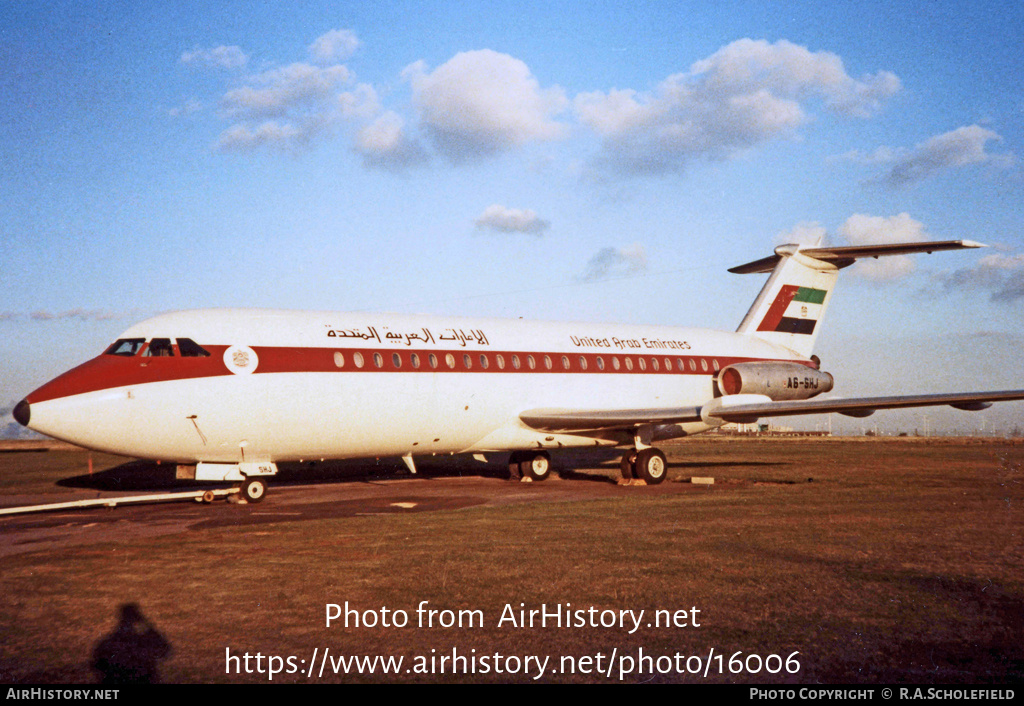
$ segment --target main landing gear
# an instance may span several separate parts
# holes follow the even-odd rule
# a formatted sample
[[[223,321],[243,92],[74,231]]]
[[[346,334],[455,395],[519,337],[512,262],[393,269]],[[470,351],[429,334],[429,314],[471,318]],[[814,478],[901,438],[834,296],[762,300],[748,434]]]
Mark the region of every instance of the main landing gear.
[[[668,466],[664,453],[657,449],[649,447],[641,450],[631,449],[624,454],[620,462],[621,475],[624,482],[629,482],[635,479],[644,481],[647,485],[657,485],[666,479]]]
[[[550,455],[544,451],[517,451],[512,453],[509,459],[509,475],[511,480],[534,481],[541,481],[547,479],[551,473]]]

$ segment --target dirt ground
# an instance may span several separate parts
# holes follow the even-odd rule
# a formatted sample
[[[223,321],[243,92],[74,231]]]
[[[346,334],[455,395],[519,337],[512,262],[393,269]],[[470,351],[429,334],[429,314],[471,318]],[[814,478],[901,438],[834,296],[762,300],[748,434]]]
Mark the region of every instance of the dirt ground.
[[[0,517],[0,550],[5,566],[0,583],[0,682],[88,684],[111,676],[169,682],[653,682],[1007,684],[1024,678],[1024,527],[1024,444],[992,439],[796,439],[697,439],[667,447],[671,477],[658,487],[617,486],[617,454],[601,451],[555,453],[556,476],[542,483],[515,483],[502,479],[502,459],[433,459],[411,478],[398,460],[284,467],[265,501],[256,505],[180,502]],[[163,466],[94,455],[67,449],[0,452],[0,506],[169,491],[194,487]],[[363,623],[324,620],[333,605],[352,608]],[[407,613],[405,627],[381,625],[386,610]],[[479,624],[441,625],[456,616],[479,617]],[[421,606],[435,610],[433,624],[420,624]],[[400,659],[403,665],[389,672],[384,659]],[[373,664],[343,661],[352,657],[377,658]],[[712,485],[690,483],[693,477],[715,479]]]

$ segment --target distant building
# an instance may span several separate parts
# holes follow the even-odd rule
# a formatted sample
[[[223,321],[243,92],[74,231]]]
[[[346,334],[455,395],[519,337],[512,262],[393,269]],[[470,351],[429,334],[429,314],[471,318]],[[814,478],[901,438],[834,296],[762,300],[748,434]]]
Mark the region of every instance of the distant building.
[[[798,431],[790,427],[772,424],[764,422],[745,424],[727,423],[717,429],[715,433],[726,435],[767,435],[790,436],[831,436],[830,431]]]

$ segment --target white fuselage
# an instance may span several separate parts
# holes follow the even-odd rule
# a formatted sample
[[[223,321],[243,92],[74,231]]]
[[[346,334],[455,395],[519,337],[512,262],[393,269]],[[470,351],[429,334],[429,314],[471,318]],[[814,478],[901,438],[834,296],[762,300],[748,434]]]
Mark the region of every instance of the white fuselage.
[[[629,443],[628,433],[557,434],[529,428],[518,415],[534,408],[589,409],[661,408],[703,404],[716,395],[714,376],[724,366],[745,361],[806,361],[792,352],[747,335],[688,328],[349,313],[272,311],[234,309],[182,312],[159,316],[129,328],[120,339],[146,341],[136,355],[104,354],[44,385],[28,396],[31,429],[90,448],[134,457],[182,462],[253,462],[442,454]],[[170,339],[174,354],[163,357],[145,355],[155,339]],[[185,338],[203,348],[208,356],[183,356]],[[681,425],[681,433],[692,434],[712,428],[696,421]]]

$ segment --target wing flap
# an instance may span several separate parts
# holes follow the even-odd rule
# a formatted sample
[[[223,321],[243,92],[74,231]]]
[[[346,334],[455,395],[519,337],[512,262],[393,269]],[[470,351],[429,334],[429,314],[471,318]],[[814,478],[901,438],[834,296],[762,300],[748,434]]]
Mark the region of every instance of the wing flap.
[[[605,410],[580,410],[560,408],[533,409],[522,413],[518,416],[524,424],[540,431],[569,433],[632,428],[643,425],[676,423],[701,421],[699,406],[678,408]]]

